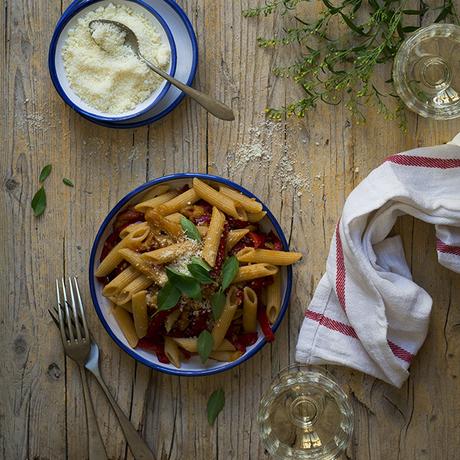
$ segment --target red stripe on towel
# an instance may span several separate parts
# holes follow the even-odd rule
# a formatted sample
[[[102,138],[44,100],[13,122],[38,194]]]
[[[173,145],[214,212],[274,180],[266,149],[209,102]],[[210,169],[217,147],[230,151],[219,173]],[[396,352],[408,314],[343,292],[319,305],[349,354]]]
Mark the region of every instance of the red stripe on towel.
[[[460,246],[455,246],[449,245],[437,238],[436,241],[436,248],[438,252],[451,254],[455,255],[460,256]]]
[[[346,274],[342,244],[339,227],[340,225],[340,219],[336,228],[336,264],[337,268],[336,273],[336,286],[337,296],[341,305],[344,310],[346,309],[345,294],[345,282]]]
[[[359,339],[353,327],[351,326],[327,317],[322,314],[308,310],[304,313],[306,318],[313,320],[317,322],[321,325],[329,329],[354,338]],[[398,358],[410,363],[414,357],[414,355],[388,339],[388,344],[394,355]]]
[[[434,158],[417,156],[407,155],[393,155],[388,157],[385,161],[395,163],[400,165],[443,169],[447,169],[460,167],[460,159],[450,159]]]

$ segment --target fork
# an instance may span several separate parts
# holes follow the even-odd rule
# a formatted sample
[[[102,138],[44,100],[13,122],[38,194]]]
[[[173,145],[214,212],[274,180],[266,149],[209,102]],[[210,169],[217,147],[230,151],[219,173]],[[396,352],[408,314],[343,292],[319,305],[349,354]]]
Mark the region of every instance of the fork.
[[[136,460],[155,460],[155,457],[134,427],[117,403],[109,391],[101,375],[99,365],[99,347],[93,340],[91,334],[88,329],[84,310],[78,285],[77,278],[73,277],[74,281],[76,296],[71,293],[72,309],[76,314],[70,321],[75,328],[79,324],[83,325],[85,332],[85,336],[88,346],[88,351],[83,366],[93,374],[104,392],[117,417],[128,444],[133,455]],[[61,322],[51,310],[49,312],[56,325],[61,326]],[[75,298],[78,300],[78,313],[76,313]],[[73,285],[69,276],[69,282],[71,286]],[[59,309],[57,311],[59,317]]]
[[[89,333],[83,309],[79,288],[75,276],[74,278],[75,288],[73,285],[72,280],[69,276],[68,280],[70,296],[67,295],[67,287],[63,277],[60,281],[56,279],[56,288],[58,319],[60,332],[65,354],[78,364],[79,369],[82,382],[85,405],[88,434],[88,454],[89,460],[107,460],[107,456],[95,415],[92,401],[89,390],[85,368],[85,364],[90,353],[91,347]],[[82,321],[77,321],[78,316],[77,311],[77,304],[74,298],[78,298],[78,306]],[[71,304],[70,306],[68,299],[70,297]]]

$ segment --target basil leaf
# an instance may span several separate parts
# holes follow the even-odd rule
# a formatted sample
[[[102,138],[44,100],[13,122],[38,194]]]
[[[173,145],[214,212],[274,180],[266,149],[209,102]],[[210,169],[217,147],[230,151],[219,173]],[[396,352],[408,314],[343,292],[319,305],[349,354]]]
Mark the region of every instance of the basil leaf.
[[[234,279],[238,272],[239,268],[239,262],[235,256],[230,256],[232,257],[227,258],[224,263],[222,269],[222,291],[228,288]]]
[[[189,276],[183,274],[169,267],[166,267],[166,271],[169,281],[179,290],[185,295],[193,299],[201,299],[201,287],[199,283],[193,278]]]
[[[193,263],[187,265],[187,267],[194,279],[203,284],[209,284],[213,282],[214,281],[209,275],[207,270],[205,269],[200,265]]]
[[[67,178],[63,178],[63,180],[62,180],[64,184],[70,187],[74,187],[74,186],[73,182],[69,179]]]
[[[47,203],[46,194],[44,187],[42,186],[35,194],[32,200],[31,205],[32,208],[35,216],[37,217],[43,214],[44,211]]]
[[[217,291],[211,298],[211,303],[213,316],[215,320],[219,319],[222,313],[224,306],[225,306],[226,298],[225,294],[221,291]]]
[[[183,216],[182,215],[180,222],[182,228],[186,235],[190,238],[197,241],[201,241],[201,236],[197,228],[190,220]]]
[[[217,416],[221,411],[224,407],[225,403],[225,395],[223,389],[218,389],[212,393],[208,400],[207,407],[207,412],[208,424],[213,425]]]
[[[197,346],[197,350],[203,364],[207,361],[212,350],[214,343],[213,337],[209,331],[203,330],[200,334],[198,338]]]
[[[208,263],[201,258],[196,256],[192,256],[191,258],[191,262],[195,264],[197,264],[201,266],[207,271],[209,272],[212,268],[210,267]]]
[[[167,282],[162,289],[158,292],[157,299],[158,311],[168,310],[176,306],[181,296],[181,292],[171,283]]]
[[[39,180],[40,183],[44,182],[51,172],[52,168],[52,166],[53,165],[49,164],[45,166],[44,166],[40,173]]]

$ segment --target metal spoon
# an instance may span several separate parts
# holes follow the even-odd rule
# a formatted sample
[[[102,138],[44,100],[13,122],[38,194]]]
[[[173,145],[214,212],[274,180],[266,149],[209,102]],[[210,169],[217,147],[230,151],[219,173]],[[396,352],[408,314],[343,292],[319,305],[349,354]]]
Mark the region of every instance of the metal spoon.
[[[148,67],[192,98],[209,112],[219,119],[231,121],[235,119],[232,109],[219,101],[177,80],[159,68],[143,57],[139,50],[139,45],[137,37],[131,29],[125,25],[117,21],[102,19],[98,19],[90,22],[89,27],[92,33],[97,22],[111,24],[117,27],[125,33],[125,45],[129,46],[142,62],[144,62]]]

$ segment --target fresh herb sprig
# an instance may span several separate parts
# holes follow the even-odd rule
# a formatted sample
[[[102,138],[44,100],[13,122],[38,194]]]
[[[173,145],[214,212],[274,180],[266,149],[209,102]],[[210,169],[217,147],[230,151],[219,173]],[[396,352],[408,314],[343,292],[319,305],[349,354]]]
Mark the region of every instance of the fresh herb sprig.
[[[263,6],[249,9],[242,13],[247,17],[267,16],[275,13],[284,16],[287,24],[282,35],[277,37],[258,37],[258,45],[264,48],[301,45],[302,55],[290,65],[274,68],[274,74],[280,77],[290,78],[301,86],[305,94],[302,98],[280,108],[268,108],[267,113],[271,118],[279,120],[286,116],[294,115],[302,117],[319,103],[337,104],[343,101],[357,122],[365,121],[363,108],[367,105],[374,106],[387,119],[398,119],[401,127],[406,129],[406,119],[402,102],[395,94],[390,75],[382,88],[377,83],[374,77],[378,72],[380,65],[392,61],[401,44],[408,34],[418,29],[423,20],[427,14],[435,14],[434,23],[446,20],[459,24],[459,19],[452,0],[444,0],[442,6],[434,7],[422,0],[418,10],[409,9],[407,0],[369,0],[365,3],[361,0],[322,1],[325,7],[315,19],[305,18],[301,12],[302,4],[309,3],[309,0],[267,0]],[[339,24],[345,26],[349,33],[342,35],[341,39],[332,38]]]

